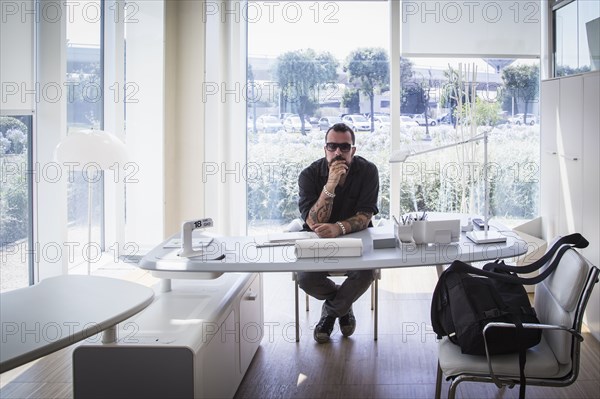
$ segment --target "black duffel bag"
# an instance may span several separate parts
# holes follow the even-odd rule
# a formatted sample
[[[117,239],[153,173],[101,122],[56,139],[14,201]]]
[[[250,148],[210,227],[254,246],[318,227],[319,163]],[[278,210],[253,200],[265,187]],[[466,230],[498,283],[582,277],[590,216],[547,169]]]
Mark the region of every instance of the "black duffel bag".
[[[504,322],[516,325],[514,329],[501,328],[490,329],[486,334],[489,355],[512,353],[519,353],[521,380],[521,387],[524,396],[525,381],[523,372],[525,363],[525,353],[527,349],[538,344],[541,339],[541,329],[523,329],[523,323],[539,323],[535,311],[531,305],[524,284],[536,284],[542,281],[555,270],[563,254],[571,248],[586,248],[589,243],[582,235],[576,233],[561,238],[537,261],[529,265],[516,267],[507,265],[502,261],[497,261],[484,265],[483,270],[455,260],[441,275],[433,293],[431,308],[431,320],[433,329],[439,339],[446,335],[450,341],[460,346],[462,354],[485,355],[486,351],[484,342],[483,329],[489,322]],[[539,269],[547,263],[548,267],[536,277],[528,278],[519,277],[517,273],[530,273]]]

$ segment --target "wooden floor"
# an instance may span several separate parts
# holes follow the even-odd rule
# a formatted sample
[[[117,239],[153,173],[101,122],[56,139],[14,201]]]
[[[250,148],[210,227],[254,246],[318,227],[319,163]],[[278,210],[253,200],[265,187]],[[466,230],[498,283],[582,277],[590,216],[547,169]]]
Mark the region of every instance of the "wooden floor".
[[[435,268],[416,268],[403,270],[384,270],[380,284],[380,299],[379,336],[377,341],[373,341],[373,319],[368,292],[355,305],[354,311],[358,322],[356,333],[350,338],[341,337],[337,323],[330,343],[319,345],[312,339],[312,329],[320,314],[320,303],[311,298],[311,311],[307,312],[302,308],[300,314],[301,340],[296,344],[294,333],[293,284],[290,273],[273,273],[264,275],[265,289],[265,337],[236,395],[237,399],[246,398],[432,398],[434,394],[437,347],[429,319],[431,293],[437,279]],[[71,383],[72,379],[71,358],[73,346],[25,366],[0,375],[0,398],[72,398]],[[527,387],[527,398],[600,398],[600,345],[590,334],[586,334],[583,345],[581,373],[576,383],[566,389]],[[518,398],[517,388],[498,390],[493,384],[462,383],[459,387],[458,398]],[[446,397],[446,383],[441,397]]]

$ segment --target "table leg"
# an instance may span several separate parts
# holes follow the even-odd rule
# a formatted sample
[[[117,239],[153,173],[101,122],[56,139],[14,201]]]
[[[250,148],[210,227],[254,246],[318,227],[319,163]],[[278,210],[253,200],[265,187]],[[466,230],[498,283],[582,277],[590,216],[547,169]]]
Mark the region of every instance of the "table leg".
[[[163,278],[162,280],[161,278],[161,284],[160,291],[164,293],[165,292],[170,292],[171,290],[171,279],[167,279]]]
[[[294,282],[295,284],[295,303],[294,301],[295,307],[295,338],[296,342],[299,342],[300,338],[299,319],[299,302],[298,304],[299,296],[299,291],[298,287],[297,276]]]
[[[102,343],[105,344],[116,343],[117,339],[117,325],[113,325],[103,331],[102,339]]]

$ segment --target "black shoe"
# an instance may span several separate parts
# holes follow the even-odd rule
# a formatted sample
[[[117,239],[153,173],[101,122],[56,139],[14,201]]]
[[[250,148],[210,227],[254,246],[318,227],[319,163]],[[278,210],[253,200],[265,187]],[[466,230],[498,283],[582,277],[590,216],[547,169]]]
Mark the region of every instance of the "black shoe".
[[[319,343],[325,343],[329,341],[331,333],[333,330],[336,318],[332,316],[323,316],[316,325],[314,329],[314,333],[313,335],[315,340]]]
[[[340,329],[343,336],[347,337],[351,336],[354,332],[356,327],[356,320],[353,313],[352,307],[347,314],[339,318]]]

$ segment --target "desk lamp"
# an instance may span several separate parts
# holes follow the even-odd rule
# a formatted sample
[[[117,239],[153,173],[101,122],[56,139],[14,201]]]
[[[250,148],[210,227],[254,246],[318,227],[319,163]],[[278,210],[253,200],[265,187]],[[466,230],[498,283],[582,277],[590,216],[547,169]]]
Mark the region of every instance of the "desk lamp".
[[[72,165],[74,170],[85,170],[87,174],[88,188],[88,238],[87,259],[87,274],[89,275],[91,271],[91,261],[90,250],[91,245],[92,207],[92,191],[93,193],[92,175],[97,169],[104,170],[111,168],[122,168],[127,160],[127,150],[125,145],[122,141],[112,134],[101,130],[82,130],[70,134],[59,142],[54,151],[54,158],[57,162]],[[96,169],[93,173],[90,169]]]
[[[425,150],[416,152],[410,149],[407,150],[403,149],[395,151],[391,156],[389,162],[392,163],[398,163],[405,162],[408,157],[419,155],[457,146],[481,140],[484,142],[484,172],[483,176],[484,182],[484,227],[483,231],[472,231],[467,233],[467,237],[472,241],[478,244],[497,242],[502,242],[506,241],[506,237],[497,232],[489,231],[489,193],[487,169],[488,161],[488,151],[487,146],[488,140],[487,129],[482,133],[474,136],[468,139],[450,144],[432,148]]]

